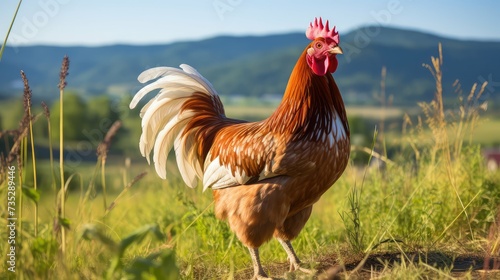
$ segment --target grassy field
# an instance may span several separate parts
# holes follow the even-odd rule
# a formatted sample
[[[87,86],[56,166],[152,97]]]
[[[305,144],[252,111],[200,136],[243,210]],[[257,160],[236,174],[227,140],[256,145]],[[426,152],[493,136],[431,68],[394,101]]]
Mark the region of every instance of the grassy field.
[[[495,146],[500,147],[500,139],[499,133],[495,133],[500,127],[500,119],[486,118],[481,121],[481,122],[475,130],[472,136],[472,141],[478,143],[489,146]]]
[[[379,120],[384,117],[387,118],[394,118],[398,117],[401,118],[406,111],[404,108],[398,108],[394,107],[384,108],[373,106],[348,106],[346,110],[350,117],[357,117],[376,120]],[[264,119],[271,115],[278,105],[247,106],[243,105],[232,105],[230,106],[226,106],[225,111],[228,117],[240,119]],[[414,114],[417,110],[415,108],[408,111]]]
[[[383,279],[434,278],[446,279],[452,276],[470,277],[479,275],[469,266],[474,261],[477,269],[488,255],[488,250],[493,250],[492,255],[498,254],[499,239],[498,232],[490,233],[500,201],[499,174],[477,173],[477,168],[460,175],[458,195],[454,193],[445,174],[445,165],[436,164],[417,174],[409,170],[409,165],[391,165],[384,169],[365,169],[349,166],[344,175],[322,198],[315,206],[312,217],[294,245],[305,263],[322,273],[335,265],[345,265],[346,269],[339,274],[348,278],[379,276]],[[67,197],[67,218],[71,221],[67,234],[67,250],[63,256],[60,251],[60,233],[54,232],[53,223],[56,213],[55,193],[43,191],[39,202],[40,228],[37,238],[33,232],[34,204],[25,197],[23,209],[24,222],[22,234],[17,237],[19,241],[16,276],[28,279],[96,279],[108,277],[118,250],[108,239],[115,243],[128,239],[134,240],[121,257],[122,264],[109,278],[133,277],[137,272],[161,280],[161,267],[175,271],[174,265],[179,268],[179,274],[170,279],[218,279],[225,278],[248,279],[252,275],[251,263],[246,250],[231,233],[226,224],[215,219],[212,208],[210,193],[186,188],[177,175],[175,164],[171,163],[169,181],[158,180],[152,168],[139,162],[134,162],[130,165],[115,163],[107,169],[108,190],[107,201],[115,205],[107,214],[103,204],[103,194],[99,186],[84,200],[89,177],[95,167],[87,163],[78,167],[78,175],[84,178]],[[286,255],[276,241],[272,241],[262,247],[262,261],[271,274],[289,279],[312,279],[308,274],[287,273]],[[162,233],[159,239],[152,234],[141,241],[133,238],[137,230],[154,233],[157,229]],[[157,259],[151,263],[147,258],[165,252],[175,252],[175,258]],[[149,174],[121,194],[125,187],[137,175],[145,171]],[[353,267],[366,256],[371,256],[363,269],[353,272]],[[463,157],[476,161],[481,160],[470,150]]]
[[[365,150],[372,151],[372,145],[379,151],[360,165],[350,164],[339,181],[316,204],[309,222],[293,244],[305,266],[317,271],[315,275],[287,271],[286,254],[275,240],[261,247],[261,258],[267,273],[280,279],[413,279],[494,278],[500,276],[500,174],[486,171],[480,143],[494,143],[496,134],[491,132],[500,122],[496,120],[481,120],[479,108],[467,107],[468,114],[452,120],[444,118],[443,101],[438,99],[422,105],[419,116],[404,117],[403,109],[380,110],[365,108],[349,108],[350,117],[358,115],[380,121],[381,117],[399,119],[405,128],[403,133],[378,135]],[[223,222],[215,219],[211,193],[185,187],[172,160],[168,162],[168,180],[160,180],[151,166],[146,165],[145,159],[107,154],[116,131],[110,130],[99,145],[97,162],[80,162],[69,166],[63,157],[50,160],[36,158],[32,144],[38,135],[33,134],[29,91],[26,91],[20,127],[13,132],[13,143],[3,143],[11,152],[3,156],[0,177],[0,195],[4,202],[0,206],[0,234],[6,237],[0,244],[2,255],[1,279],[248,279],[252,276],[251,261],[246,249]],[[248,108],[227,107],[228,116],[261,119],[272,111],[272,107]],[[440,73],[440,64],[434,66],[436,76]],[[393,152],[390,156],[384,152],[391,145]],[[60,82],[61,97],[64,92],[64,81]],[[66,146],[63,140],[53,146]],[[469,134],[478,140],[469,141]],[[8,139],[4,133],[0,139]]]

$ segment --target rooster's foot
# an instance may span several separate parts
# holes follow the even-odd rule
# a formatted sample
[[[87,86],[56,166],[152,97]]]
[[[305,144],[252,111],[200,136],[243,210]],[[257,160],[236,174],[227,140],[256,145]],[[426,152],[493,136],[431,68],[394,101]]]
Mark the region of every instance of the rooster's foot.
[[[315,270],[309,269],[305,269],[307,268],[302,267],[300,261],[298,262],[290,261],[290,268],[289,270],[290,272],[299,271],[306,273],[306,274],[315,275],[317,271]]]

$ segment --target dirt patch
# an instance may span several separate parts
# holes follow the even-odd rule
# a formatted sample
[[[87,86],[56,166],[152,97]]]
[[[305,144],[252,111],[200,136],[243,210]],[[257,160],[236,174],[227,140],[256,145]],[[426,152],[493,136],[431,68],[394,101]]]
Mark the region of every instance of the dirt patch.
[[[318,267],[319,275],[318,279],[344,279],[346,270],[351,277],[349,279],[368,279],[386,269],[390,269],[396,266],[424,264],[437,269],[448,272],[447,274],[453,277],[458,277],[462,276],[466,273],[470,273],[475,278],[481,278],[485,275],[487,279],[495,279],[500,278],[500,258],[488,258],[478,255],[464,255],[454,256],[441,252],[430,252],[424,253],[408,252],[403,254],[399,252],[397,253],[380,253],[371,255],[366,259],[358,257],[353,260],[346,262],[344,266],[336,264],[332,266],[322,266]]]
[[[345,279],[347,275],[352,279],[370,279],[371,277],[380,275],[383,271],[397,266],[408,265],[420,265],[424,264],[430,267],[444,271],[448,275],[454,277],[460,277],[467,274],[471,276],[475,279],[500,279],[500,257],[490,258],[488,259],[483,256],[470,254],[454,256],[443,252],[432,252],[422,253],[408,252],[404,254],[399,253],[379,253],[373,254],[364,259],[364,255],[352,256],[344,260],[344,265],[339,265],[339,259],[336,255],[326,256],[319,259],[315,268],[318,272],[313,276],[306,275],[300,272],[291,274],[287,273],[289,267],[287,263],[263,264],[269,275],[275,277],[284,275],[285,278],[272,278],[275,279]],[[251,279],[253,275],[253,271],[250,269],[238,272],[235,279]]]

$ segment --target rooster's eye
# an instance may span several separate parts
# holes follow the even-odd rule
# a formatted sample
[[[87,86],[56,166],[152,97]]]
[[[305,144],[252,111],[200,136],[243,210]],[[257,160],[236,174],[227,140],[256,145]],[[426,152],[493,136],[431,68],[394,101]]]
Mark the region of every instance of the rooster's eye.
[[[319,42],[317,43],[316,44],[316,48],[321,49],[322,48],[322,44]]]

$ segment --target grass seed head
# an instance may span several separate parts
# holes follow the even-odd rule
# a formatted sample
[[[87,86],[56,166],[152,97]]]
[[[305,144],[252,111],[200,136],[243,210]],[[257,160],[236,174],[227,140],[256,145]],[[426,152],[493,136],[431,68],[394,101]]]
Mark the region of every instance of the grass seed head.
[[[58,86],[60,90],[62,90],[66,87],[67,83],[66,82],[66,78],[69,73],[68,74],[69,66],[69,58],[66,54],[66,56],[64,56],[61,67],[60,76],[60,81]]]
[[[47,104],[46,103],[42,101],[41,104],[45,115],[48,120],[50,117],[50,111]]]
[[[25,111],[26,112],[27,112],[31,105],[32,92],[29,85],[29,82],[24,71],[21,70],[20,74],[23,81],[24,88],[23,99],[23,103]]]
[[[32,92],[29,85],[29,82],[24,71],[20,72],[24,87],[23,98],[24,115],[22,119],[21,120],[19,127],[19,131],[22,133],[26,128],[28,128],[30,120],[31,120],[31,112],[30,110],[31,106]]]
[[[97,149],[97,155],[100,156],[106,157],[110,147],[112,138],[115,136],[120,127],[121,127],[122,123],[120,120],[116,120],[118,121],[115,121],[106,134],[104,139],[99,145]]]

